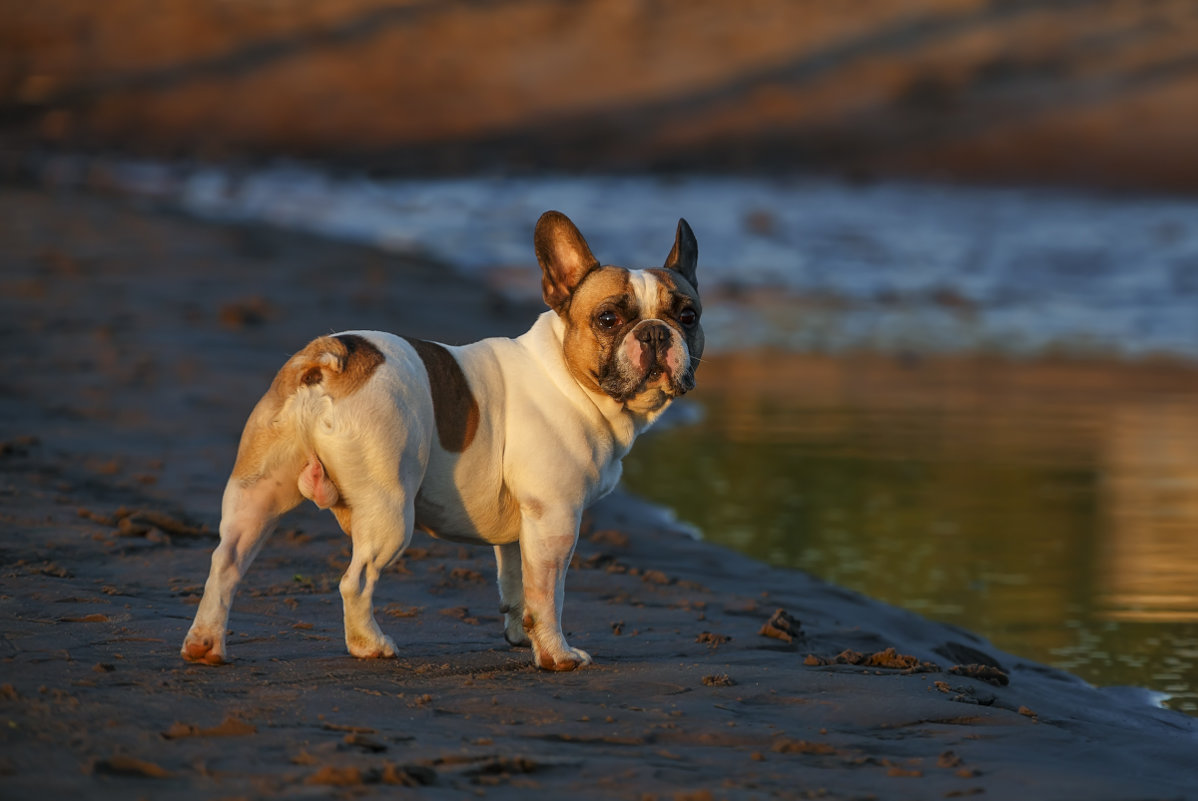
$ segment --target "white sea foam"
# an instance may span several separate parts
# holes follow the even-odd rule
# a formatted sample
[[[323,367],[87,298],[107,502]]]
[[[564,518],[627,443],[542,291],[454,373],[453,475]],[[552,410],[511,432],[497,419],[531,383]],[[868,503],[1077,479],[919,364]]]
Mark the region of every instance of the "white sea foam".
[[[1198,358],[1198,202],[1193,199],[1101,196],[1073,191],[963,187],[894,182],[858,185],[829,180],[629,176],[381,180],[336,176],[317,168],[289,165],[247,171],[138,163],[111,166],[114,183],[129,191],[164,197],[192,213],[212,219],[266,222],[396,251],[426,253],[467,274],[478,274],[514,293],[535,293],[538,287],[531,243],[533,223],[545,209],[560,209],[577,221],[601,261],[632,266],[659,266],[669,250],[677,217],[687,217],[700,243],[700,279],[711,292],[705,321],[709,342],[719,349],[766,345],[808,350],[867,348],[949,351],[982,349],[1009,353],[1100,352],[1132,357],[1159,352]]]

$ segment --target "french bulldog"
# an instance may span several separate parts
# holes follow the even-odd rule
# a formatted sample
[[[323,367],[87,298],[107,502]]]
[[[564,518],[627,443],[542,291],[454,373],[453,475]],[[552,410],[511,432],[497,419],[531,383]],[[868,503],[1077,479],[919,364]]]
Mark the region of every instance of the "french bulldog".
[[[248,418],[222,501],[220,535],[199,607],[180,652],[186,660],[213,665],[227,661],[227,620],[237,586],[279,518],[306,498],[331,511],[352,542],[352,560],[340,583],[347,651],[359,658],[394,657],[397,647],[373,618],[372,595],[380,573],[405,550],[416,527],[447,541],[494,546],[505,638],[514,646],[531,646],[534,665],[545,670],[570,670],[591,663],[591,655],[566,643],[561,624],[565,575],[576,545],[582,512],[617,486],[623,456],[674,399],[692,389],[704,344],[696,276],[697,244],[689,225],[681,219],[663,269],[635,270],[599,264],[576,226],[562,213],[550,210],[540,217],[533,236],[546,310],[524,335],[450,346],[373,331],[355,331],[317,338],[287,361]]]

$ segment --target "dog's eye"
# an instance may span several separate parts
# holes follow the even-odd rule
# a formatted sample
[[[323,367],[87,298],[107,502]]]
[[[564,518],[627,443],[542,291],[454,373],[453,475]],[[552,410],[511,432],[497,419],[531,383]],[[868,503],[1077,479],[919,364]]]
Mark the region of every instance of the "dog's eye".
[[[620,322],[620,317],[615,311],[609,310],[604,310],[599,313],[595,319],[598,326],[601,330],[608,331],[613,330]]]
[[[692,327],[697,321],[698,315],[694,308],[690,307],[686,307],[679,312],[678,317],[678,322],[685,327]]]

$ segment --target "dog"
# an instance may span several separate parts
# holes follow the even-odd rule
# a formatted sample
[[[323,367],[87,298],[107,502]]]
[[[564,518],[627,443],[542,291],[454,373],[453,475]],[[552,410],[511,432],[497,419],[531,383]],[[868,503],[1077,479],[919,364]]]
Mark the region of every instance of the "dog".
[[[591,655],[566,643],[561,624],[565,575],[576,545],[582,512],[616,486],[632,442],[679,396],[691,390],[704,345],[696,272],[698,248],[689,224],[680,218],[672,247],[661,269],[634,270],[599,264],[577,227],[562,212],[548,211],[536,223],[534,242],[547,307],[524,335],[450,346],[373,331],[355,331],[317,338],[287,361],[248,418],[222,501],[220,535],[199,607],[180,652],[187,661],[211,664],[225,663],[228,615],[236,589],[279,517],[306,499],[331,511],[352,542],[352,560],[340,582],[347,650],[358,658],[394,657],[397,648],[373,617],[372,598],[379,575],[409,544],[415,527],[446,541],[494,546],[505,639],[514,646],[531,646],[534,665],[544,670],[570,670],[591,663]]]

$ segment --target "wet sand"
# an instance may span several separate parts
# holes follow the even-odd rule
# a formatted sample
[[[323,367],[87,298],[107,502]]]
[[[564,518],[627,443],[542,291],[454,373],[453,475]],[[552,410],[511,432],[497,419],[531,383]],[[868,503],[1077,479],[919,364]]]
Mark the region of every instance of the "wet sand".
[[[401,647],[397,660],[359,661],[345,655],[337,588],[349,551],[331,516],[307,508],[286,519],[249,574],[233,610],[229,667],[184,664],[177,652],[199,598],[215,534],[219,497],[245,416],[284,358],[314,335],[349,328],[383,328],[452,342],[523,330],[536,312],[456,279],[444,266],[272,231],[205,225],[113,198],[0,189],[1,297],[4,369],[0,375],[0,615],[0,794],[5,798],[383,797],[402,784],[439,798],[550,790],[585,798],[937,798],[1198,798],[1195,721],[1127,693],[1095,690],[1066,674],[997,651],[967,631],[931,622],[795,572],[775,569],[686,536],[660,510],[620,493],[590,513],[567,586],[565,626],[572,643],[591,652],[597,664],[574,674],[543,674],[503,642],[490,551],[437,543],[419,534],[407,555],[385,573],[375,597],[381,622]]]

